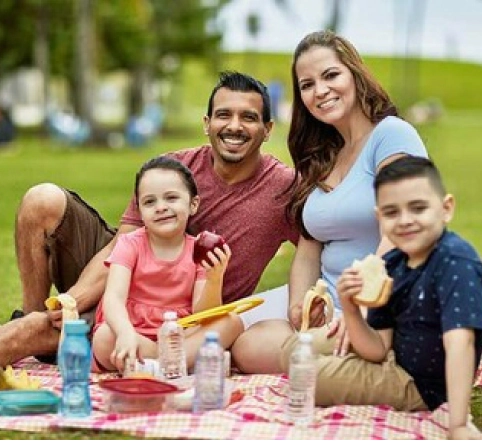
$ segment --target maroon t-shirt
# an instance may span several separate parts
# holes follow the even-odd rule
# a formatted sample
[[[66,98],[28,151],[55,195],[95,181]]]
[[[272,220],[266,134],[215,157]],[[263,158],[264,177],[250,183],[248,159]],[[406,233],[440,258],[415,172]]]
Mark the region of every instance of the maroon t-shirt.
[[[228,185],[215,174],[212,165],[213,161],[210,145],[167,154],[180,161],[190,168],[196,181],[201,200],[199,210],[189,221],[190,232],[196,234],[203,230],[213,231],[223,236],[233,252],[224,279],[223,298],[226,303],[246,297],[253,293],[264,270],[283,242],[288,240],[296,244],[298,237],[297,229],[285,219],[285,206],[288,200],[288,195],[278,196],[286,189],[293,179],[293,169],[288,167],[270,155],[263,155],[261,164],[254,176],[240,183]],[[139,226],[143,224],[133,196],[121,219],[121,223]]]

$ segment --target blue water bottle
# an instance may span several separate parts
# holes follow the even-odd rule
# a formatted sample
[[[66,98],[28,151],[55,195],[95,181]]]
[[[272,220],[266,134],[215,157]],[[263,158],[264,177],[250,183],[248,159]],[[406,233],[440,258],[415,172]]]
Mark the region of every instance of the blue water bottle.
[[[58,364],[63,382],[60,409],[61,416],[69,417],[85,417],[90,415],[92,410],[89,386],[90,373],[91,367],[91,346],[87,336],[89,328],[85,321],[81,319],[79,320],[69,320],[64,322],[64,336],[59,348],[58,357]]]

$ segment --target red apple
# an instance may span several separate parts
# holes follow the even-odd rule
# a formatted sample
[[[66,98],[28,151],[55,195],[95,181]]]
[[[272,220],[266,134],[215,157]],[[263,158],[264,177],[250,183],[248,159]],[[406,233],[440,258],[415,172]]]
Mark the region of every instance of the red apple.
[[[206,260],[209,264],[210,261],[207,256],[207,253],[217,247],[221,248],[225,244],[225,240],[219,235],[209,231],[202,231],[197,237],[195,241],[193,257],[194,262],[199,264],[202,260]]]

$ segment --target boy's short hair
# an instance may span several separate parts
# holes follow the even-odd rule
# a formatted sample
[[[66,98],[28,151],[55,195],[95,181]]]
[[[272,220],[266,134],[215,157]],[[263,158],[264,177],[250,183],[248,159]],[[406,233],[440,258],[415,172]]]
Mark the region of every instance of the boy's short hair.
[[[397,159],[380,169],[375,178],[374,186],[377,199],[378,197],[379,188],[385,184],[399,181],[410,178],[424,177],[428,178],[435,191],[439,193],[442,198],[447,194],[439,171],[432,160],[423,157],[413,156],[404,156]]]

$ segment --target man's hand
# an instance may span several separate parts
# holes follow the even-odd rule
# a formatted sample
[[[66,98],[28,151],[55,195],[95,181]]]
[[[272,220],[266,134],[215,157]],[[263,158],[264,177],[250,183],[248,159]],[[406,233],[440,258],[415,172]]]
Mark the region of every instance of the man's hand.
[[[56,329],[61,330],[62,326],[62,312],[61,308],[56,310],[47,310],[46,312],[52,326]]]

